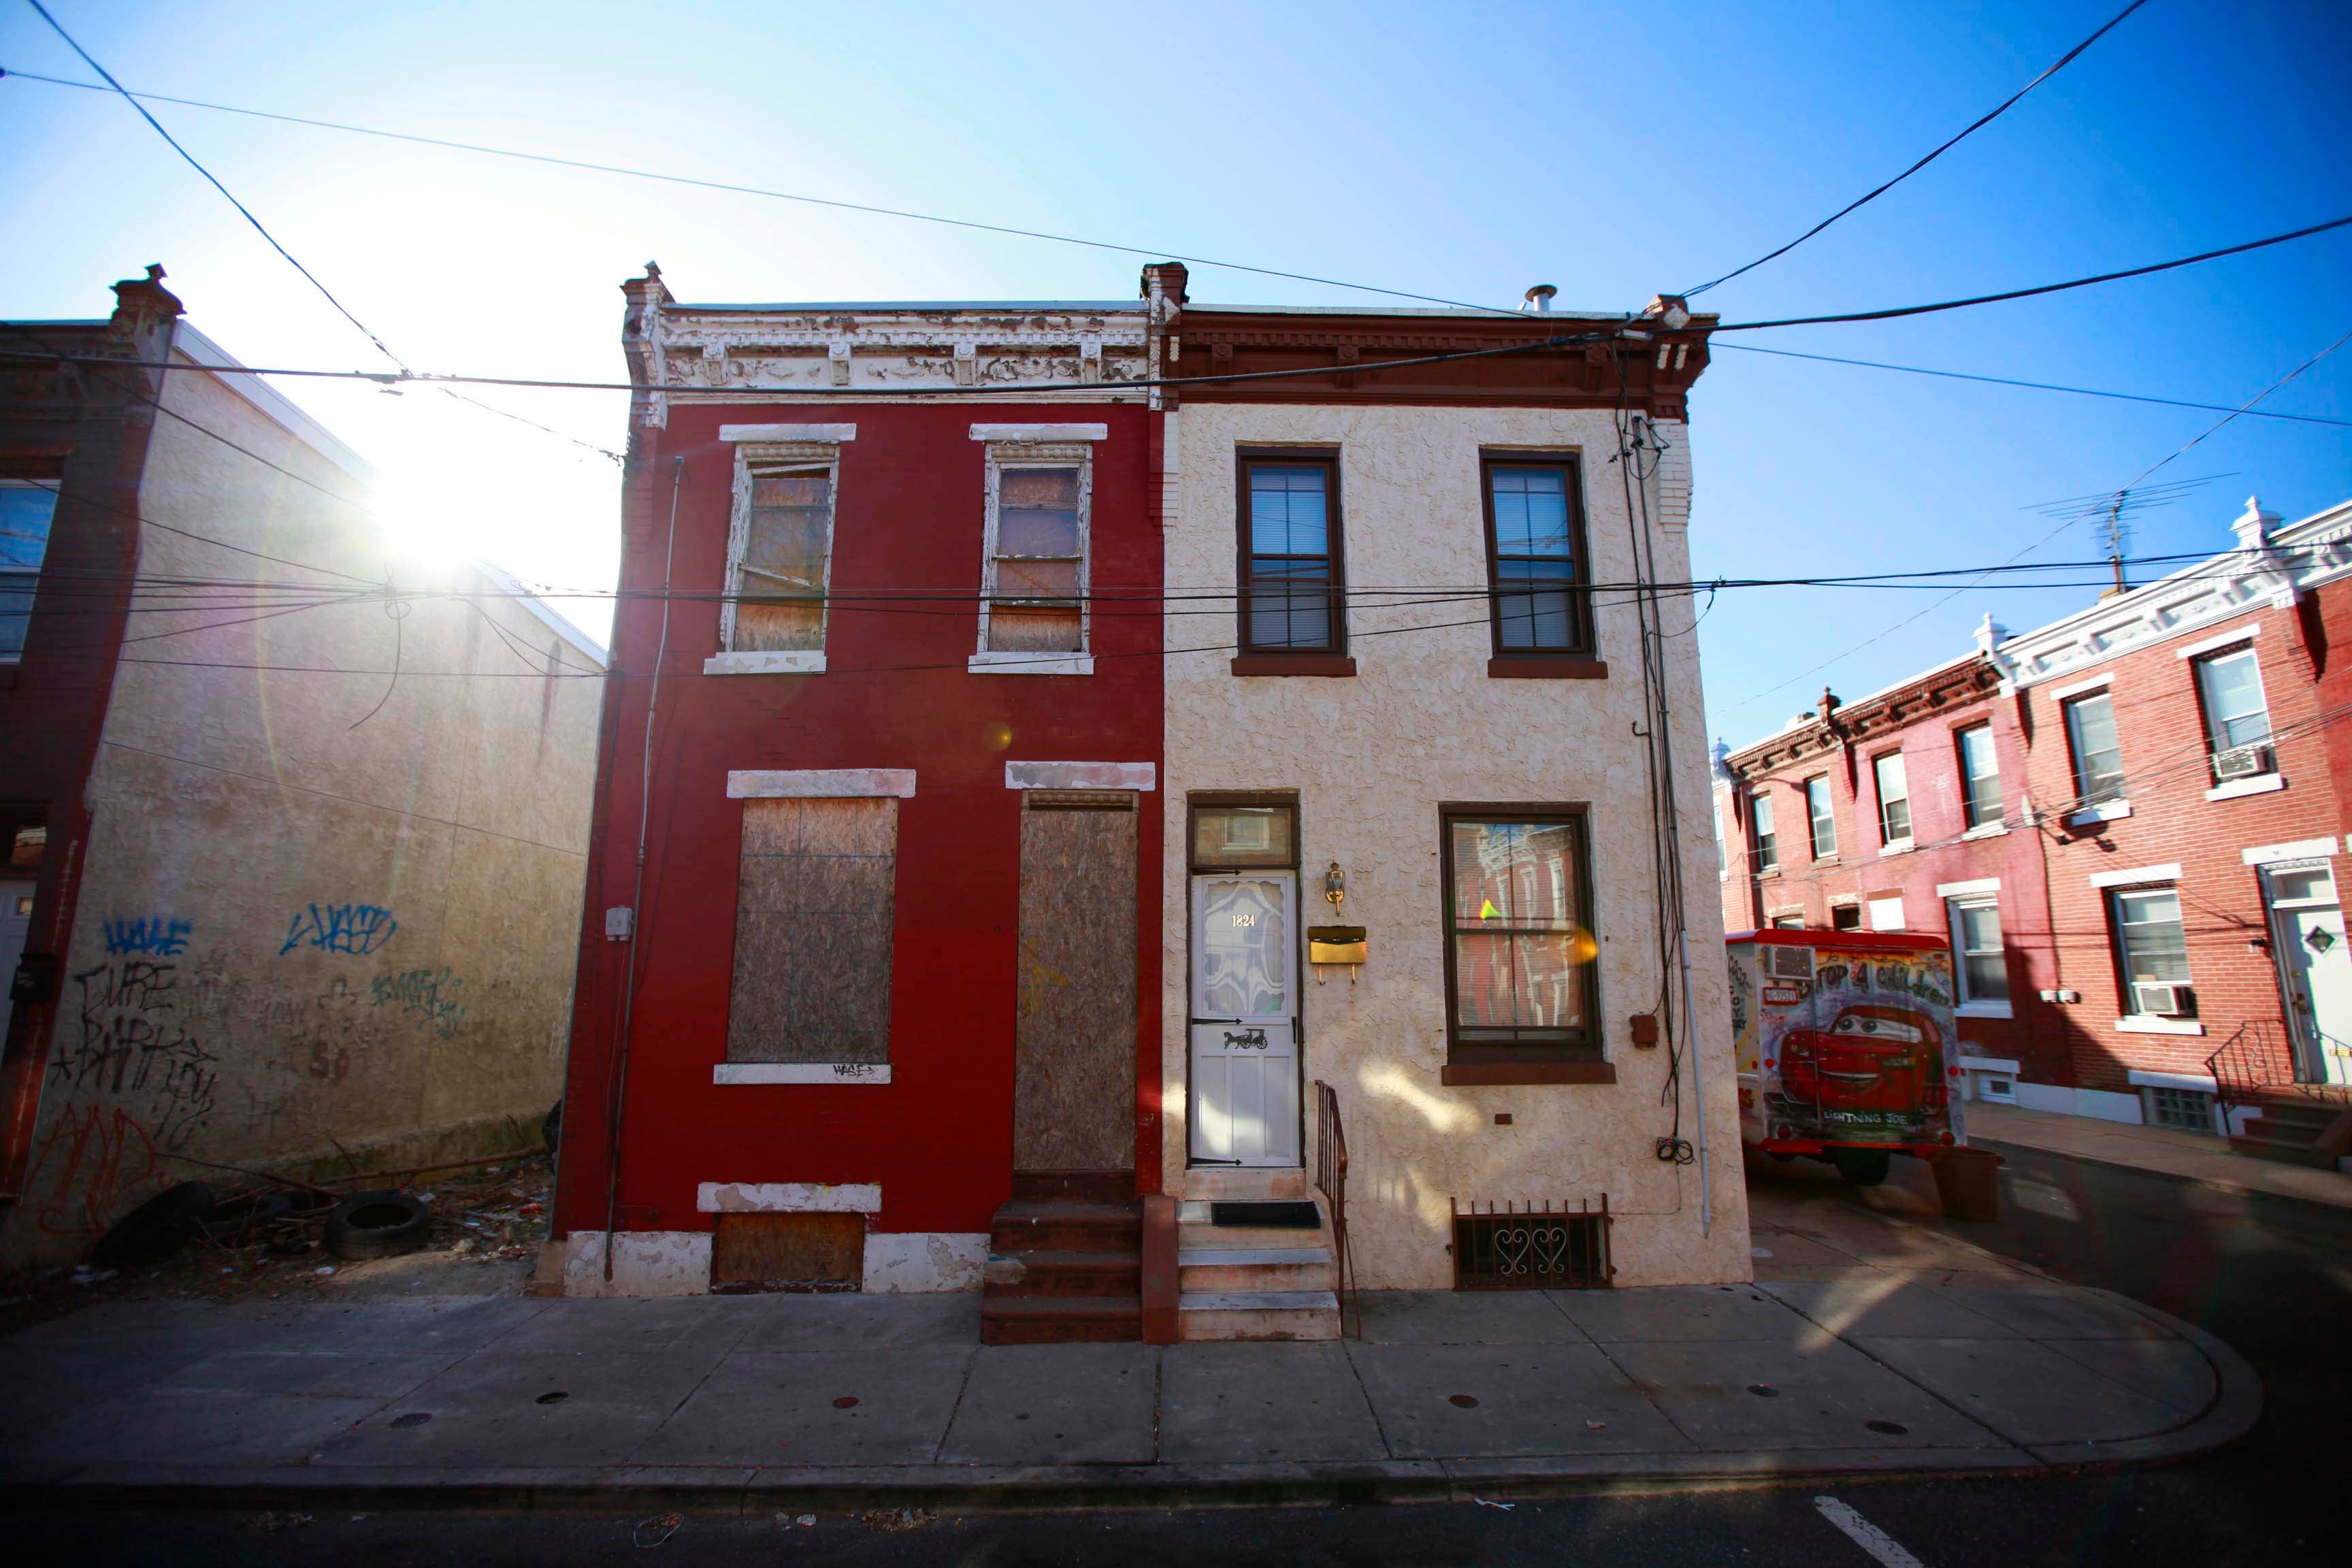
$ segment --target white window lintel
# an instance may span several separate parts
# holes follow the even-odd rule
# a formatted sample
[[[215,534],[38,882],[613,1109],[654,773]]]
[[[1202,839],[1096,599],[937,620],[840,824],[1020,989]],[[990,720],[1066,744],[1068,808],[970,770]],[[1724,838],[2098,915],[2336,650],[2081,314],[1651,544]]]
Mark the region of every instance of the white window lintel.
[[[2176,650],[2176,657],[2181,659],[2190,659],[2201,655],[2229,648],[2235,645],[2247,642],[2260,633],[2261,623],[2256,621],[2228,632],[2185,646]]]
[[[802,675],[824,673],[826,668],[825,654],[821,650],[726,650],[705,658],[702,673],[706,675],[788,674]]]
[[[836,770],[730,770],[728,775],[729,798],[805,798],[821,799],[887,797],[909,798],[917,793],[915,770],[876,769],[840,769]]]
[[[2087,878],[2090,886],[2103,889],[2147,883],[2176,883],[2180,879],[2181,867],[2179,863],[2163,863],[2134,868],[2094,873]]]
[[[1940,884],[1936,887],[1937,896],[1945,899],[1961,898],[1976,895],[1999,893],[2001,880],[1997,877]]]
[[[838,445],[856,439],[857,426],[849,424],[811,422],[751,425],[722,425],[719,430],[719,439],[736,445],[793,442],[814,442]]]
[[[1957,1058],[1956,1065],[1965,1071],[1998,1073],[2015,1076],[2021,1071],[2018,1059],[1962,1056]]]
[[[2250,867],[2287,860],[2332,857],[2336,852],[2333,837],[2324,837],[2249,847],[2242,850],[2242,863]]]
[[[2062,702],[2069,699],[2105,689],[2112,685],[2115,672],[2110,670],[2053,689],[2047,694],[2053,700]]]
[[[2212,1076],[2168,1072],[2133,1068],[2127,1070],[2127,1080],[2135,1087],[2165,1088],[2212,1093],[2219,1091],[2217,1080]]]
[[[1100,442],[1108,439],[1107,424],[974,424],[970,426],[970,437],[977,442],[1009,443]]]

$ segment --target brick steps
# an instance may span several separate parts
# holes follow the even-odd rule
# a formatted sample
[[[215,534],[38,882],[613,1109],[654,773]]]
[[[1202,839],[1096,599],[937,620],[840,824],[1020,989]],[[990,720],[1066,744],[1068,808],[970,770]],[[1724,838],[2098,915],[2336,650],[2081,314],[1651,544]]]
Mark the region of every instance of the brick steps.
[[[2242,1132],[2229,1139],[2233,1151],[2251,1157],[2323,1169],[2335,1169],[2337,1161],[2352,1151],[2352,1104],[2297,1098],[2265,1097],[2254,1102],[2262,1115],[2245,1119]]]
[[[1015,1173],[1013,1196],[993,1216],[983,1285],[982,1342],[992,1344],[1135,1342],[1141,1339],[1141,1202],[1132,1195],[1133,1176],[1128,1172]]]

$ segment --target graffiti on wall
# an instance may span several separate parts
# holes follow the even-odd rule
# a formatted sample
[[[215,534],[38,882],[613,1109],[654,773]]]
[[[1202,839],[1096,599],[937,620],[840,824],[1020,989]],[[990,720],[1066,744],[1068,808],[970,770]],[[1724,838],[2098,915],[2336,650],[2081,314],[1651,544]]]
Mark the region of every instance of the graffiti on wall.
[[[370,984],[373,1006],[394,1005],[403,1014],[415,1016],[439,1038],[453,1038],[467,1010],[457,998],[466,983],[445,966],[436,969],[422,969],[375,978]]]
[[[218,1060],[185,1026],[179,1015],[179,964],[131,958],[82,970],[71,977],[77,989],[72,1026],[58,1029],[48,1082],[77,1097],[103,1096],[147,1111],[146,1125],[165,1150],[182,1149],[212,1112],[219,1083]]]
[[[102,939],[108,956],[153,955],[178,956],[186,950],[192,932],[192,922],[158,916],[134,918],[119,917],[102,922]]]
[[[299,948],[362,956],[382,949],[399,927],[390,910],[370,904],[311,904],[293,916],[279,952],[280,957]]]
[[[31,1190],[37,1195],[37,1222],[43,1231],[55,1235],[99,1235],[141,1185],[169,1177],[148,1131],[125,1110],[91,1105],[67,1108],[48,1127],[37,1150],[31,1172]]]

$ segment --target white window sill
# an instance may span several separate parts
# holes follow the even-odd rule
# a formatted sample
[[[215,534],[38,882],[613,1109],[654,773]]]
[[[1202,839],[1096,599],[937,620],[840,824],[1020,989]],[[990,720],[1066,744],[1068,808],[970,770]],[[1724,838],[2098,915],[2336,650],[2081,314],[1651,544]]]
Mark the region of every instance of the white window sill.
[[[2000,1019],[2009,1019],[2013,1017],[2012,1003],[2007,1000],[1975,1000],[1962,1003],[1955,1010],[1955,1016]]]
[[[2284,790],[2286,782],[2281,773],[2274,773],[2230,781],[2207,791],[2204,797],[2210,801],[2218,801]]]
[[[1994,822],[1969,829],[1960,837],[1966,841],[2006,835],[2010,831],[2004,822]]]
[[[842,1063],[723,1063],[714,1066],[714,1085],[761,1084],[841,1084],[886,1085],[891,1082],[891,1068],[887,1064]]]
[[[825,653],[821,650],[750,650],[721,652],[706,659],[703,668],[704,675],[805,674],[824,673],[826,667]]]
[[[1055,654],[1027,652],[990,651],[974,654],[968,661],[968,672],[1003,675],[1065,675],[1091,676],[1094,672],[1094,660],[1090,654]]]
[[[2115,1026],[2119,1032],[2200,1037],[2206,1034],[2205,1026],[2199,1021],[2151,1016],[2139,1015],[2117,1018]]]
[[[2064,819],[2068,826],[2082,826],[2127,818],[2133,814],[2129,801],[2115,801],[2095,805],[2073,813]]]
[[[1885,857],[1908,853],[1915,848],[1915,840],[1906,839],[1883,846],[1877,852],[1879,856]]]
[[[1955,1064],[1964,1071],[1993,1073],[2014,1077],[2020,1073],[2020,1065],[2016,1059],[1959,1057]]]

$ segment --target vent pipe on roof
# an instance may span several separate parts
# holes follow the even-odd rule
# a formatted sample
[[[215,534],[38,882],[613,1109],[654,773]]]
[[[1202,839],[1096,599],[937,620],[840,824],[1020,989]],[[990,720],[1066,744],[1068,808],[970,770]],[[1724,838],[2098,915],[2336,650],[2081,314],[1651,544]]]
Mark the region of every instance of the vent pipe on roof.
[[[1538,313],[1549,313],[1551,301],[1558,292],[1556,286],[1547,284],[1540,284],[1528,288],[1524,296],[1523,310]]]

